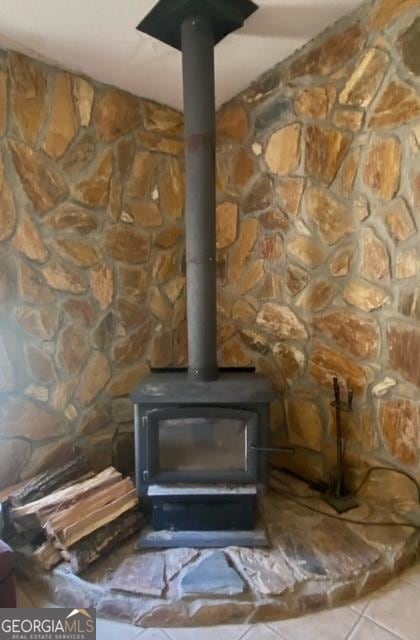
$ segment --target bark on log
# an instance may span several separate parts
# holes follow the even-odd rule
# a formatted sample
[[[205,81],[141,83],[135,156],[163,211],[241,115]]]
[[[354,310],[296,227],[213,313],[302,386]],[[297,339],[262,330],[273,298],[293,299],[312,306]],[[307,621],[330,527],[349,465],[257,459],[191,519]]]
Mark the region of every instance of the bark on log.
[[[47,541],[42,545],[35,550],[33,556],[37,563],[45,570],[49,571],[55,566],[60,563],[63,559],[60,552],[54,545],[52,541]]]

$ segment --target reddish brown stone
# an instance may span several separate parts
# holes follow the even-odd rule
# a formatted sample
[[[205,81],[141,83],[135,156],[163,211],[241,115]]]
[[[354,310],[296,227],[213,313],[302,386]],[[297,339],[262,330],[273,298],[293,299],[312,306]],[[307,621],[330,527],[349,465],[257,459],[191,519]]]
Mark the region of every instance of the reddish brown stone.
[[[117,222],[122,215],[122,210],[123,186],[120,174],[115,173],[111,178],[110,182],[109,191],[109,197],[107,210],[109,216],[113,222]]]
[[[297,115],[304,118],[325,119],[331,110],[336,98],[336,88],[332,85],[327,85],[325,86],[305,88],[299,91],[295,99],[295,110]]]
[[[301,177],[287,177],[278,181],[276,190],[280,199],[280,203],[285,212],[291,215],[295,216],[298,214],[305,185],[305,179]]]
[[[47,112],[46,98],[47,84],[47,80],[44,72],[40,69],[38,65],[22,54],[10,52],[9,58],[11,81],[11,105],[14,118],[23,140],[29,144],[35,145],[38,136],[44,123]]]
[[[331,383],[334,376],[338,377],[340,381],[345,383],[346,386],[354,391],[356,395],[361,395],[366,389],[372,378],[372,374],[369,369],[362,367],[346,356],[333,349],[328,347],[319,341],[316,341],[312,355],[309,364],[309,372],[314,379],[321,385],[331,390]]]
[[[117,334],[117,319],[115,314],[110,310],[101,320],[92,334],[91,341],[95,349],[106,351],[109,349],[114,342]]]
[[[62,422],[59,417],[40,407],[34,403],[21,397],[19,398],[10,398],[2,404],[2,416],[0,422],[0,435],[11,437],[29,437],[33,440],[41,440],[57,436],[62,432]]]
[[[90,267],[101,261],[102,257],[102,252],[95,244],[84,241],[80,241],[72,238],[66,238],[57,238],[54,243],[58,253],[59,253],[66,259],[68,258],[72,263],[80,267]]]
[[[176,276],[166,284],[164,288],[166,294],[169,299],[172,303],[176,302],[184,289],[186,281],[185,277],[181,276]]]
[[[401,374],[407,380],[418,387],[420,387],[420,360],[418,356],[420,344],[420,330],[404,323],[397,325],[392,325],[388,327],[387,334],[389,362],[390,367]]]
[[[333,283],[326,281],[322,278],[314,280],[304,293],[299,297],[298,305],[302,308],[308,311],[317,312],[323,310],[329,304],[336,293],[337,289]]]
[[[104,388],[110,379],[111,375],[111,372],[108,360],[101,352],[94,352],[91,356],[82,374],[77,394],[77,399],[82,406],[88,406]]]
[[[283,238],[281,234],[277,233],[262,236],[260,243],[259,252],[262,258],[268,261],[278,261],[283,253]]]
[[[154,240],[155,244],[162,248],[168,249],[175,245],[180,239],[184,237],[184,231],[183,227],[173,226],[169,226],[156,233]]]
[[[78,273],[60,262],[50,260],[42,270],[43,275],[47,283],[51,288],[72,293],[83,293],[87,288],[85,282]]]
[[[148,308],[136,304],[127,300],[121,299],[115,303],[115,309],[119,315],[121,323],[124,328],[129,330],[137,327],[145,322],[150,316]]]
[[[241,297],[233,304],[232,315],[232,319],[249,324],[253,324],[255,322],[258,310],[258,305],[257,301],[253,298],[247,297]]]
[[[238,207],[236,203],[230,202],[225,202],[218,205],[216,212],[216,225],[217,247],[219,249],[228,247],[232,245],[236,239],[237,235],[238,217]]]
[[[300,56],[293,64],[291,68],[291,76],[294,78],[306,75],[320,75],[325,76],[330,74],[336,67],[344,65],[354,57],[359,54],[362,49],[366,37],[359,25],[354,25],[345,30],[338,33],[325,40],[321,46],[315,49],[310,50],[307,54]]]
[[[244,222],[241,229],[239,239],[234,248],[230,257],[229,270],[229,280],[232,284],[239,281],[244,265],[248,258],[257,240],[258,228],[258,222],[254,219],[249,219]]]
[[[79,426],[78,433],[79,436],[87,436],[97,432],[98,431],[105,428],[109,423],[111,419],[109,411],[106,405],[101,404],[100,406],[95,406],[86,411]]]
[[[232,181],[235,187],[240,190],[244,188],[255,174],[256,169],[254,156],[245,149],[244,148],[240,148],[233,159],[232,164]]]
[[[273,186],[271,178],[266,174],[261,174],[261,175],[254,184],[243,202],[242,207],[243,212],[246,214],[264,210],[271,206],[273,201]]]
[[[243,142],[248,135],[249,129],[247,115],[244,108],[238,104],[228,106],[222,110],[218,117],[217,124],[217,135],[219,140],[226,141]]]
[[[88,127],[90,123],[94,96],[94,89],[83,77],[73,77],[73,94],[81,125],[84,127]]]
[[[171,158],[164,175],[160,183],[160,193],[161,203],[169,215],[174,219],[181,217],[183,212],[185,199],[185,191],[184,176],[181,170],[179,162],[175,158]]]
[[[411,120],[418,118],[420,115],[420,99],[417,93],[411,86],[393,81],[388,86],[382,96],[369,122],[369,127],[376,128],[393,128],[407,123]]]
[[[278,339],[293,339],[297,340],[301,339],[305,340],[308,336],[306,329],[302,322],[289,307],[271,303],[265,303],[257,317],[257,324],[265,330],[271,335]]]
[[[314,318],[313,323],[316,332],[331,339],[344,349],[361,358],[371,359],[377,357],[380,341],[380,336],[378,323],[374,320],[352,312],[346,309],[331,312],[323,316]]]
[[[180,140],[162,137],[162,135],[143,130],[138,130],[137,137],[140,144],[140,148],[148,150],[176,156],[181,156],[184,151],[184,142]]]
[[[46,304],[52,302],[55,298],[54,294],[50,291],[41,275],[38,271],[36,271],[23,262],[20,262],[19,267],[19,282],[21,294],[24,301],[33,304]]]
[[[371,148],[364,169],[364,180],[366,185],[382,199],[389,200],[394,197],[399,188],[401,160],[402,155],[400,142],[397,138],[391,137],[377,141]]]
[[[308,216],[316,226],[321,237],[327,244],[331,245],[342,239],[346,235],[356,230],[356,223],[348,210],[327,191],[316,187],[312,187],[306,190],[306,199]]]
[[[56,159],[61,158],[78,131],[78,123],[72,97],[71,76],[62,72],[56,75],[49,122],[43,145],[44,150],[51,156]]]
[[[289,439],[290,443],[302,447],[308,448],[317,451],[321,451],[323,430],[319,407],[313,402],[305,398],[297,397],[288,401],[287,408],[288,429]]]
[[[10,140],[9,145],[15,167],[21,181],[22,185],[36,212],[42,214],[62,200],[68,195],[68,189],[66,184],[60,173],[47,164],[45,156],[23,144]]]
[[[34,450],[30,459],[21,474],[22,480],[27,480],[44,471],[54,469],[59,467],[70,461],[74,456],[74,442],[70,439],[64,439],[39,447]]]
[[[4,180],[0,195],[0,242],[10,237],[14,230],[16,222],[16,208],[13,193],[8,183]]]
[[[380,0],[380,2],[374,5],[373,11],[370,20],[370,27],[376,30],[380,30],[392,23],[397,18],[405,12],[413,8],[418,6],[418,0]]]
[[[418,447],[420,416],[420,409],[418,405],[406,400],[398,400],[381,403],[380,414],[380,421],[383,435],[387,445],[393,456],[400,462],[414,466],[417,462],[418,458]]]
[[[244,270],[243,274],[240,280],[237,284],[238,294],[244,294],[254,288],[262,281],[264,274],[264,260],[256,260],[251,262],[248,267]]]
[[[32,219],[27,215],[21,212],[20,220],[15,234],[12,241],[13,248],[22,253],[31,260],[43,263],[49,255],[42,238],[36,225]]]
[[[103,264],[91,270],[90,275],[90,284],[93,295],[98,302],[101,309],[106,310],[112,303],[114,291],[113,278],[113,269],[105,264]]]
[[[57,309],[53,307],[34,309],[30,307],[17,307],[15,314],[16,320],[26,333],[42,340],[51,340],[55,335],[58,328],[59,314]]]
[[[250,357],[246,352],[242,343],[238,338],[233,337],[224,344],[220,352],[221,363],[225,366],[242,367],[251,365],[252,361]]]
[[[86,332],[76,326],[69,325],[58,336],[56,357],[59,364],[64,373],[68,375],[73,375],[79,372],[89,352],[89,346]]]
[[[54,230],[63,231],[72,231],[84,235],[99,229],[101,225],[101,220],[98,214],[92,212],[77,205],[67,202],[60,205],[56,209],[43,219],[43,223]]]
[[[151,366],[156,367],[168,367],[172,361],[172,336],[170,332],[166,331],[159,334],[154,337],[152,344],[150,360]]]
[[[415,233],[416,229],[414,222],[407,205],[402,198],[397,198],[381,211],[390,234],[393,239],[398,243],[402,242],[407,239]]]
[[[140,301],[144,299],[145,295],[149,289],[150,277],[147,271],[143,267],[133,268],[120,267],[118,271],[119,277],[121,283],[123,295],[128,298],[132,298],[137,301]]]
[[[262,228],[266,230],[276,230],[280,229],[285,230],[289,228],[289,220],[286,214],[280,210],[271,210],[262,214],[257,218]]]
[[[109,198],[109,192],[112,169],[112,153],[107,150],[102,157],[96,170],[87,178],[74,185],[72,189],[72,194],[75,200],[92,207],[103,207],[107,205]]]
[[[130,335],[117,341],[113,349],[112,360],[118,365],[135,363],[144,355],[150,337],[151,327],[150,322],[146,322],[138,328]]]
[[[161,225],[163,220],[162,215],[157,204],[150,202],[146,203],[142,202],[131,202],[129,209],[129,212],[132,217],[143,226],[148,227],[156,227]]]
[[[32,345],[28,345],[26,349],[26,354],[30,373],[33,380],[42,384],[50,384],[55,378],[54,370],[52,362],[49,356]]]
[[[346,302],[359,308],[365,311],[371,311],[379,308],[385,305],[389,301],[389,297],[386,291],[361,279],[357,279],[351,281],[346,288],[343,296]]]
[[[362,231],[362,264],[361,273],[368,277],[379,279],[390,277],[390,261],[388,252],[384,244],[381,242],[372,229],[367,228]]]
[[[307,272],[299,267],[295,265],[291,264],[288,268],[286,273],[285,282],[287,288],[290,294],[294,296],[305,288],[309,281],[309,276]]]
[[[292,124],[280,129],[271,136],[266,150],[265,157],[266,162],[271,172],[280,176],[284,176],[291,173],[297,169],[300,161],[300,148],[301,124]],[[284,152],[287,148],[287,153]]]
[[[89,130],[82,132],[72,144],[61,161],[62,168],[65,174],[72,177],[78,177],[83,171],[83,175],[95,157],[97,152],[97,139],[93,131],[89,129]]]
[[[7,127],[8,113],[8,104],[7,81],[7,74],[5,70],[1,68],[0,73],[0,135],[3,136],[5,132]]]
[[[139,264],[148,260],[150,252],[150,240],[146,235],[134,229],[127,225],[119,224],[109,228],[106,234],[105,243],[105,248],[107,252],[113,259],[130,264]]]
[[[154,281],[160,283],[165,282],[174,276],[175,276],[178,270],[179,262],[179,256],[177,252],[173,251],[166,251],[159,254],[156,259],[153,266],[152,275]]]
[[[69,298],[62,303],[64,308],[74,321],[81,323],[88,327],[92,327],[96,322],[98,314],[95,307],[91,301],[86,299]]]
[[[174,136],[183,134],[183,114],[165,106],[150,102],[145,102],[143,106],[143,111],[144,125],[148,130],[157,132],[160,134],[172,135]]]
[[[388,55],[379,49],[373,48],[366,53],[357,67],[347,82],[339,97],[340,103],[363,107],[365,108],[369,106],[381,84],[389,63],[389,59]]]
[[[352,193],[358,169],[360,165],[360,157],[361,151],[359,147],[349,153],[346,158],[342,165],[341,180],[341,189],[344,196],[348,198]]]
[[[305,161],[306,170],[307,174],[326,185],[329,186],[335,178],[351,142],[351,136],[329,127],[323,126],[313,125],[307,127],[305,145],[306,150]]]
[[[106,142],[112,141],[121,135],[133,130],[139,123],[139,108],[138,101],[132,96],[114,89],[107,89],[100,98],[95,108],[93,121],[98,131],[100,138]]]
[[[154,154],[147,152],[140,152],[135,155],[132,168],[127,187],[127,195],[132,198],[137,198],[143,200],[151,200],[154,189],[157,187],[160,167],[159,164],[159,158]],[[169,183],[172,185],[172,181]]]
[[[292,241],[287,242],[287,250],[293,255],[303,262],[306,265],[312,267],[316,267],[326,261],[327,253],[321,245],[309,237],[303,236],[297,236]]]

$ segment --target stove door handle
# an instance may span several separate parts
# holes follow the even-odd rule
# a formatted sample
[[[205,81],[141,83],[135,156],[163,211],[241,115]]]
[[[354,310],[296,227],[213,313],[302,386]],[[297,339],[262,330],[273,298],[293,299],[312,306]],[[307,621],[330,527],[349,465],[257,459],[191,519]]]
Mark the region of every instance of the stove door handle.
[[[258,447],[252,443],[251,448],[251,449],[255,451],[265,452],[284,453],[295,453],[297,448],[293,447]]]

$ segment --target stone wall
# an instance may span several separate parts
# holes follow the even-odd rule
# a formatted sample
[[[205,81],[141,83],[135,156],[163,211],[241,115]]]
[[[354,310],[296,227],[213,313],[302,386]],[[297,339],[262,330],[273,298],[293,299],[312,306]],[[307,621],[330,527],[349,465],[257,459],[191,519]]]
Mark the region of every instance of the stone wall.
[[[347,459],[351,466],[360,467],[377,462],[400,466],[419,476],[420,378],[419,216],[420,212],[420,2],[412,0],[383,0],[365,5],[351,18],[341,22],[289,59],[272,70],[223,108],[219,118],[220,150],[218,162],[220,265],[228,264],[220,296],[222,360],[244,365],[252,360],[271,377],[284,400],[275,410],[276,442],[288,441],[300,447],[296,456],[279,456],[278,461],[304,474],[327,478],[334,466],[334,416],[331,408],[333,375],[355,392],[354,413],[346,417]]]
[[[149,363],[160,365],[185,359],[184,317],[183,230],[184,183],[182,173],[182,116],[177,112],[47,66],[11,52],[0,57],[0,487],[24,479],[53,464],[59,464],[71,456],[75,447],[87,452],[96,467],[110,464],[112,451],[122,466],[127,459],[125,441],[132,441],[132,408],[126,394],[148,370]]]

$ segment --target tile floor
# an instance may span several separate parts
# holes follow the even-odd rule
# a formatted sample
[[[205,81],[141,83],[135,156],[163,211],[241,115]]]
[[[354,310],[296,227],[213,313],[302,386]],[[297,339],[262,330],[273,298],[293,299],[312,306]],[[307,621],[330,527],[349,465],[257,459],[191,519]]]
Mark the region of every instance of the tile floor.
[[[420,563],[373,595],[350,606],[307,616],[299,619],[259,625],[230,626],[194,629],[154,629],[142,630],[133,626],[98,619],[97,640],[266,640],[420,640]],[[44,607],[49,605],[36,598],[23,583],[18,589],[19,607]]]

